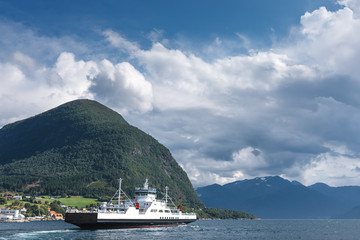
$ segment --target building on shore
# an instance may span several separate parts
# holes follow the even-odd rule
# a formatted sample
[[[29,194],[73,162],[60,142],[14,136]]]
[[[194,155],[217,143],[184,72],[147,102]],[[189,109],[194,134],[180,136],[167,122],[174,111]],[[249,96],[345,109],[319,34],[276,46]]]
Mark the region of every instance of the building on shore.
[[[21,214],[19,210],[15,210],[1,209],[0,214],[0,222],[5,222],[20,221],[20,222],[25,220],[25,216]]]
[[[64,219],[62,214],[60,213],[58,213],[54,211],[50,211],[50,216],[56,219],[57,220],[63,220]]]
[[[11,199],[16,200],[20,200],[21,201],[22,200],[22,196],[18,195],[19,196],[13,196],[13,198]]]

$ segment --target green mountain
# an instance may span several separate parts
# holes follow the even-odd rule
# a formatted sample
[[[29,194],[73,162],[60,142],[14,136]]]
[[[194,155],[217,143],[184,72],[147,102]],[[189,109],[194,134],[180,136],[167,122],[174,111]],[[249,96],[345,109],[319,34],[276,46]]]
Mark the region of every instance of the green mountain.
[[[65,194],[70,195],[80,195],[104,198],[113,196],[118,186],[118,178],[123,178],[123,188],[131,197],[135,186],[142,186],[146,176],[149,180],[150,186],[163,190],[167,184],[170,189],[170,195],[175,199],[181,199],[184,205],[195,207],[203,207],[202,203],[197,196],[185,172],[172,157],[170,151],[149,135],[126,122],[121,115],[97,102],[89,100],[77,100],[65,104],[36,116],[4,126],[0,131],[0,191],[8,190],[13,191],[55,195]]]

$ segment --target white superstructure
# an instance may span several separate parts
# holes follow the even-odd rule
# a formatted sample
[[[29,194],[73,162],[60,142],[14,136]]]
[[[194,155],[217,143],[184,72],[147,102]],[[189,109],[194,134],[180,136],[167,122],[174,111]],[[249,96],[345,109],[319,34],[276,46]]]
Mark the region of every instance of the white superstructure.
[[[122,180],[119,178],[119,191],[113,196],[117,196],[118,199],[115,205],[113,199],[107,203],[103,203],[98,211],[98,221],[101,221],[101,219],[132,219],[136,220],[141,219],[145,220],[148,219],[165,219],[169,220],[192,219],[196,220],[196,214],[192,213],[183,213],[180,205],[177,209],[168,194],[168,187],[165,187],[166,191],[164,199],[160,200],[156,200],[156,189],[148,187],[148,179],[145,180],[144,186],[139,188],[135,188],[136,199],[130,200],[122,190],[121,187]]]

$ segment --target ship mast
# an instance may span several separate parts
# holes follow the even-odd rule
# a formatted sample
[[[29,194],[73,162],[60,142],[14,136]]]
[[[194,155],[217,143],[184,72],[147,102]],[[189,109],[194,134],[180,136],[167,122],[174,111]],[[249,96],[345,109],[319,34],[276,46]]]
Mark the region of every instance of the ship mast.
[[[118,193],[119,191],[118,196],[118,208],[120,208],[121,198],[121,188],[122,180],[123,179],[119,178],[119,186]]]
[[[167,204],[168,200],[168,186],[165,187],[166,192],[165,197],[165,201]]]

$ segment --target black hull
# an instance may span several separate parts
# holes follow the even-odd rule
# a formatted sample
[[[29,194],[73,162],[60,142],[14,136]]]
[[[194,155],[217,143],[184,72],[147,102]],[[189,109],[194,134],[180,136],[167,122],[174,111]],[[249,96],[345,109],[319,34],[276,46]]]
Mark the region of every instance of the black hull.
[[[176,219],[151,219],[143,220],[123,219],[119,220],[119,219],[113,220],[115,219],[105,219],[97,220],[97,213],[66,213],[65,218],[65,222],[73,224],[78,226],[83,229],[109,229],[132,228],[138,228],[161,227],[174,226],[178,225],[187,224],[196,221],[196,219],[182,219],[184,220]]]

